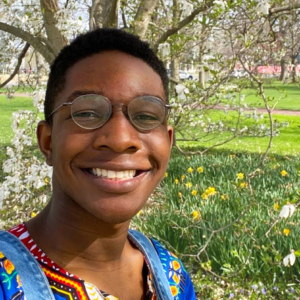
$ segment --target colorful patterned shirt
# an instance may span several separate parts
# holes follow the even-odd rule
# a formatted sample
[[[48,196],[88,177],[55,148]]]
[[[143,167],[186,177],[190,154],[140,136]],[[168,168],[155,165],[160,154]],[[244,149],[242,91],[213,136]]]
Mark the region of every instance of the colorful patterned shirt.
[[[49,284],[56,300],[118,300],[119,298],[104,292],[92,284],[81,279],[75,275],[68,272],[62,268],[53,261],[47,257],[45,253],[40,249],[38,247],[30,236],[25,224],[20,224],[8,231],[19,238],[35,258],[36,258],[44,272],[49,282]],[[19,276],[12,263],[0,251],[0,280],[5,283],[8,282],[9,284],[7,295],[3,298],[6,300],[16,299],[21,300],[25,299]],[[146,300],[156,300],[156,297],[149,270],[145,262],[143,273],[145,276],[147,284]]]
[[[30,236],[25,225],[21,224],[8,231],[18,238],[31,253],[35,258],[41,267],[45,274],[50,286],[56,300],[80,300],[84,299],[89,300],[117,300],[119,299],[102,291],[92,284],[85,281],[74,275],[69,273],[47,257],[43,251],[38,247]],[[182,263],[177,257],[162,246],[158,241],[151,239],[152,244],[156,250],[168,281],[172,296],[174,300],[196,300],[196,298],[192,282]],[[5,257],[5,253],[0,253],[0,300],[26,300],[26,291],[25,294],[19,276],[13,264]],[[144,260],[143,277],[147,283],[145,300],[157,300],[157,298],[153,284],[152,275],[145,259]],[[132,240],[137,248],[141,250],[139,244]]]

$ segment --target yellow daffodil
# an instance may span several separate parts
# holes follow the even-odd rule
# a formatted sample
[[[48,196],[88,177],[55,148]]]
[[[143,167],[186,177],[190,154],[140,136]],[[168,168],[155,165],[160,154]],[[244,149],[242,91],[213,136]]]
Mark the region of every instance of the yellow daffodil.
[[[203,166],[202,168],[201,166],[197,168],[197,172],[199,173],[203,173],[204,171]]]
[[[237,175],[237,179],[242,180],[240,179],[244,179],[244,174],[242,173],[238,173]]]
[[[236,155],[234,154],[230,154],[229,156],[231,159],[236,157]]]
[[[31,213],[31,218],[34,218],[37,214],[38,213],[32,212]]]
[[[205,190],[205,194],[206,192],[209,196],[214,195],[216,194],[216,190],[215,187],[209,187],[209,188]]]
[[[285,177],[288,176],[288,172],[285,170],[283,170],[280,172],[281,176]]]
[[[192,184],[193,183],[190,182],[186,183],[186,187],[189,188],[193,187],[192,186]]]
[[[229,198],[228,194],[224,194],[220,196],[222,200],[228,200]]]
[[[193,172],[193,168],[191,167],[190,166],[187,170],[188,173],[192,173]]]
[[[181,175],[181,179],[184,180],[186,176],[185,175]]]
[[[178,185],[179,181],[176,177],[175,182],[176,185],[177,183]]]
[[[198,195],[197,194],[197,191],[195,190],[193,190],[191,194],[194,196]]]
[[[248,184],[247,182],[244,182],[240,183],[240,185],[241,188],[245,188],[249,185]]]
[[[200,220],[201,216],[201,215],[200,211],[198,211],[194,210],[192,213],[193,220],[196,221]]]
[[[286,236],[288,236],[290,233],[291,232],[290,229],[286,228],[283,230],[283,234]]]
[[[166,172],[165,171],[164,177],[168,177],[168,173]]]
[[[178,195],[181,199],[182,197],[182,193],[180,192],[178,192]]]
[[[215,195],[216,194],[216,190],[215,187],[211,187],[207,188],[201,196],[202,199],[207,199],[211,196]]]
[[[205,200],[209,198],[207,197],[209,197],[207,193],[204,192],[201,196],[201,198]]]
[[[137,214],[138,218],[139,217],[143,214],[143,211],[141,209]]]
[[[274,210],[278,210],[280,207],[278,203],[274,203]]]

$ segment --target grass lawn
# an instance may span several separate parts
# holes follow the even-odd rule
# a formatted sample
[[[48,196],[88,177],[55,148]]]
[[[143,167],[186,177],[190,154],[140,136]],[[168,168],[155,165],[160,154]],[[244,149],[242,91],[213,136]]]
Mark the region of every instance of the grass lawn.
[[[296,116],[280,115],[273,115],[273,121],[277,120],[279,123],[284,122],[289,122],[289,127],[283,127],[279,128],[280,134],[273,138],[272,147],[270,153],[284,155],[300,155],[300,145],[299,141],[300,137],[300,118]],[[223,145],[217,147],[217,149],[223,149],[235,152],[252,152],[263,153],[267,148],[269,141],[269,137],[239,137]],[[214,135],[210,135],[206,141],[196,142],[178,142],[179,146],[183,147],[188,150],[194,151],[200,148],[205,148],[221,142],[229,138],[231,135],[227,133],[218,133]],[[224,119],[224,115],[223,111],[211,111],[210,116],[212,120]],[[267,115],[264,115],[264,119],[260,122],[263,123],[268,124],[269,120]],[[248,126],[248,123],[244,122],[243,124]]]
[[[264,89],[266,96],[270,98],[269,105],[271,108],[276,104],[275,108],[278,109],[296,110],[300,110],[300,84],[284,84],[277,81],[271,84],[265,84]],[[245,102],[256,107],[264,107],[263,101],[257,94],[257,89],[246,88],[248,89],[243,89],[241,93],[246,95]]]
[[[13,132],[11,128],[12,113],[19,110],[32,110],[34,109],[32,101],[32,98],[28,97],[17,97],[12,99],[8,99],[4,96],[0,96],[1,117],[0,128],[0,145],[5,144],[9,144],[13,136]]]

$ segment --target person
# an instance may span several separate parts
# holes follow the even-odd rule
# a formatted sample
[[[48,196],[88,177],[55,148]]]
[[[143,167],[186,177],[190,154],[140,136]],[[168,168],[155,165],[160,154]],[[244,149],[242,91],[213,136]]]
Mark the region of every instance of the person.
[[[157,240],[147,238],[140,233],[129,229],[130,221],[142,208],[150,195],[164,176],[168,163],[172,146],[173,128],[167,124],[168,110],[168,76],[164,66],[147,44],[136,36],[117,29],[97,29],[78,37],[61,51],[51,66],[45,100],[45,120],[39,123],[37,129],[38,145],[48,165],[53,166],[52,184],[53,188],[51,199],[45,208],[35,217],[1,234],[0,253],[0,299],[10,300],[15,299],[75,299],[118,299],[125,300],[146,299],[153,300],[182,299],[191,300],[196,299],[192,282],[180,260],[166,249]],[[42,277],[46,278],[46,283],[42,285]]]

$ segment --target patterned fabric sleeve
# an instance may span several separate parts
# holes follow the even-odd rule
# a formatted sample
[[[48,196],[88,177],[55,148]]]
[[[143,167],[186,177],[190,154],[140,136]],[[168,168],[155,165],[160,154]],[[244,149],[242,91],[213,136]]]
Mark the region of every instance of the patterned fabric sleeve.
[[[25,300],[24,292],[21,284],[19,276],[16,271],[14,266],[10,260],[9,261],[1,251],[0,254],[0,300]]]
[[[163,247],[159,242],[152,238],[151,240],[158,254],[160,259],[169,282],[169,283],[174,300],[196,300],[194,288],[191,280],[181,261],[172,253]]]

